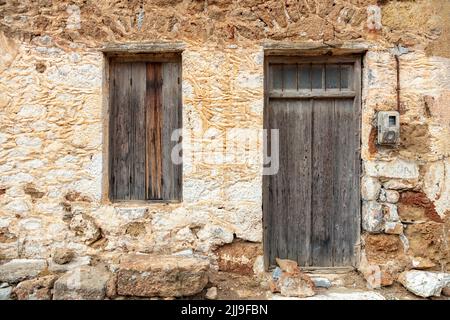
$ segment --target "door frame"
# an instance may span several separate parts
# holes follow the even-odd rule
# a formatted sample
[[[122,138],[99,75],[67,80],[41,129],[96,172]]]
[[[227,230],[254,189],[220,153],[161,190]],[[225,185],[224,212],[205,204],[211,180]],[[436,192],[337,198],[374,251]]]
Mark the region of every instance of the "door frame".
[[[362,166],[361,149],[362,101],[361,97],[362,93],[362,65],[364,50],[358,52],[352,53],[345,52],[334,55],[330,51],[325,54],[321,52],[316,53],[308,51],[286,49],[272,53],[271,50],[266,50],[264,57],[264,93],[263,126],[264,129],[269,129],[269,121],[268,116],[270,83],[269,85],[269,64],[274,63],[289,63],[303,61],[307,63],[312,61],[320,63],[345,62],[349,62],[354,63],[353,81],[354,85],[353,90],[355,116],[356,124],[358,129],[355,133],[359,142],[359,146],[355,152],[357,152],[357,163],[355,164],[359,177],[358,182],[357,203],[359,203],[358,212],[355,213],[354,222],[357,226],[357,233],[355,238],[354,251],[352,259],[351,266],[347,267],[302,267],[302,269],[321,269],[344,270],[358,268],[361,256],[361,211],[362,207],[360,185],[361,187]],[[262,176],[262,211],[264,266],[267,271],[272,267],[269,262],[269,256],[267,252],[269,238],[268,229],[269,213],[264,209],[264,205],[268,198],[269,180],[267,176]],[[312,95],[311,98],[320,97]],[[266,146],[266,141],[263,145]]]

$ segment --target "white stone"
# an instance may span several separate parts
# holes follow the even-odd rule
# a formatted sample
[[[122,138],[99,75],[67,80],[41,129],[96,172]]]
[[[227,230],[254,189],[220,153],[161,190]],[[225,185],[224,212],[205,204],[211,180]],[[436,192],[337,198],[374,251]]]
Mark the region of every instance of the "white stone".
[[[275,295],[271,298],[274,300],[386,300],[384,296],[379,293],[372,291],[363,291],[353,290],[355,291],[347,290],[342,290],[341,292],[337,291],[333,292],[327,292],[323,294],[319,294],[311,297],[303,298],[284,297],[279,295]]]
[[[371,232],[375,233],[383,230],[383,215],[382,206],[378,202],[372,201],[364,201],[362,208],[362,226],[365,231]]]
[[[94,200],[99,201],[101,198],[101,177],[100,175],[95,178],[78,180],[68,185],[69,189],[73,190],[90,197]]]
[[[68,5],[66,10],[69,15],[67,19],[66,26],[67,29],[72,29],[76,30],[81,28],[81,16],[80,18],[81,13],[80,8],[76,5]]]
[[[320,277],[312,276],[311,278],[314,283],[315,287],[330,288],[332,285],[331,281],[328,279],[324,277]]]
[[[33,121],[30,126],[35,132],[39,132],[44,131],[48,129],[49,125],[46,121],[42,120],[37,120],[39,121]]]
[[[187,249],[173,253],[172,254],[172,255],[177,256],[193,256],[193,250],[191,249]]]
[[[80,237],[86,244],[90,244],[98,240],[101,236],[101,231],[97,226],[93,218],[87,215],[83,214],[76,214],[72,219],[69,225],[70,229],[74,231],[76,235]]]
[[[23,136],[21,137],[16,138],[16,143],[18,146],[31,147],[40,147],[42,144],[42,140],[36,137],[29,137]]]
[[[16,185],[6,189],[6,195],[8,195],[8,197],[15,198],[25,197],[25,192],[22,185]]]
[[[116,211],[118,216],[126,221],[131,221],[140,219],[144,218],[147,213],[148,213],[148,209],[144,207],[132,207],[128,208],[122,207],[123,208],[119,207],[115,208]]]
[[[381,20],[381,9],[379,6],[375,5],[371,5],[367,7],[367,26],[369,30],[381,30],[382,26]]]
[[[5,143],[8,139],[7,135],[3,133],[0,133],[0,146],[4,144],[2,143]]]
[[[403,232],[403,224],[400,222],[386,222],[384,228],[384,232],[387,234],[402,234]]]
[[[42,160],[38,159],[34,159],[26,162],[20,166],[26,169],[33,169],[42,168],[44,166],[44,162]]]
[[[214,181],[198,179],[186,179],[183,184],[183,197],[185,201],[190,202],[195,202],[203,200],[219,200],[222,198],[221,193],[221,183],[218,181]]]
[[[28,118],[39,117],[45,114],[46,112],[46,108],[45,106],[37,105],[23,105],[18,113],[18,117],[19,116],[23,118]]]
[[[49,202],[40,202],[36,204],[35,207],[36,212],[47,214],[52,214],[54,215],[59,214],[63,212],[63,208],[59,203]]]
[[[383,205],[385,213],[385,220],[391,222],[396,222],[400,220],[398,213],[397,205],[388,203],[383,204]]]
[[[449,284],[450,284],[450,274],[446,273],[433,272],[425,271],[413,270],[409,270],[411,271],[406,271],[401,274],[398,279],[401,284],[410,291],[415,294],[424,298],[434,296],[440,296],[441,290]]]
[[[69,179],[73,178],[75,174],[74,171],[70,170],[62,169],[55,169],[47,172],[46,176],[45,174],[46,179],[50,180],[65,179]]]
[[[208,251],[212,247],[219,246],[227,243],[231,243],[234,239],[234,233],[220,226],[214,225],[207,225],[197,233],[198,240],[203,241],[203,245],[198,249],[203,249],[200,251]]]
[[[0,282],[15,283],[31,278],[35,277],[47,267],[46,261],[41,259],[16,259],[8,262],[0,266]]]
[[[4,287],[1,287],[0,290],[0,301],[3,300],[10,300],[11,293],[12,291],[12,287],[8,286]]]
[[[209,300],[213,300],[217,299],[217,287],[210,287],[212,288],[208,288],[206,293],[205,298]]]
[[[56,160],[55,163],[56,165],[61,167],[65,167],[70,164],[76,163],[78,160],[78,158],[72,155],[66,155]]]
[[[52,272],[65,272],[76,269],[77,268],[82,266],[86,266],[91,264],[91,257],[89,256],[83,256],[81,257],[75,257],[73,260],[66,264],[58,264],[54,262],[51,258],[47,259],[48,265],[48,270]]]
[[[7,211],[10,211],[16,213],[24,213],[29,211],[30,210],[30,206],[29,205],[26,201],[18,199],[10,202],[4,207]]]
[[[409,189],[415,188],[418,184],[418,182],[417,180],[411,181],[406,181],[398,179],[392,179],[383,183],[383,187],[386,189],[400,190]]]
[[[53,300],[104,300],[106,293],[106,289],[107,283],[110,278],[110,274],[107,270],[100,267],[82,266],[70,271],[65,274],[54,283],[54,291]]]
[[[262,202],[262,196],[261,183],[260,179],[255,179],[251,181],[238,181],[228,187],[226,191],[227,196],[230,201],[249,201]]]
[[[400,179],[419,179],[419,171],[418,166],[415,162],[398,159],[391,161],[365,161],[365,171],[368,176],[374,177],[378,177]]]
[[[94,124],[84,125],[80,125],[74,126],[71,142],[74,146],[87,149],[97,149],[101,146],[102,142],[102,135],[99,133],[103,131],[100,123],[96,123]]]
[[[450,172],[450,160],[434,162],[427,166],[425,175],[424,176],[424,184],[423,189],[428,198],[434,202],[436,210],[443,217],[447,211],[450,211],[450,174],[447,173]]]
[[[361,186],[361,195],[363,200],[377,200],[378,196],[380,192],[381,186],[380,182],[375,178],[367,176],[362,177]]]
[[[175,239],[178,241],[186,243],[193,243],[195,240],[195,236],[189,227],[183,227],[185,228],[181,228],[175,235]]]
[[[83,168],[93,177],[101,177],[102,171],[102,155],[103,154],[99,153],[92,156],[91,161]]]
[[[254,89],[261,89],[263,86],[263,76],[260,74],[253,74],[246,72],[240,72],[237,76],[235,82],[236,80],[236,84],[239,88]]]
[[[258,256],[257,256],[253,265],[253,273],[256,275],[261,275],[265,274],[264,261],[264,256],[260,255]]]
[[[82,64],[74,66],[67,64],[67,65],[58,66],[48,68],[47,77],[50,83],[57,85],[78,88],[87,88],[92,89],[101,87],[101,79],[102,73],[100,69],[100,66],[91,64]]]
[[[8,176],[0,177],[0,182],[1,182],[13,185],[15,184],[19,184],[29,182],[31,182],[35,179],[29,174],[21,172],[20,172],[16,174]]]
[[[9,218],[0,218],[0,228],[5,228],[9,227],[10,223],[11,223],[11,219]]]
[[[30,218],[20,221],[20,227],[28,231],[36,230],[41,228],[42,224],[42,223],[41,219],[33,218]]]
[[[386,190],[385,193],[386,197],[386,201],[390,203],[394,204],[398,202],[400,196],[399,192],[398,192],[394,190]]]
[[[380,191],[378,199],[381,202],[386,202],[387,198],[386,200],[386,190],[382,188]]]

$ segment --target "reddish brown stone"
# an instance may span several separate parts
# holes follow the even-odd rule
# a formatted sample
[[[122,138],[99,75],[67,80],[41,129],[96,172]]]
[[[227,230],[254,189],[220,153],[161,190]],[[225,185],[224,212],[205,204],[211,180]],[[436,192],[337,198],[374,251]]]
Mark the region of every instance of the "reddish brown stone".
[[[286,259],[282,259],[276,258],[276,261],[278,265],[283,272],[292,273],[298,273],[300,272],[300,268],[298,266],[297,262],[295,261],[290,260]]]
[[[18,284],[16,288],[14,288],[13,292],[18,300],[51,300],[52,298],[51,290],[57,277],[58,276],[52,275],[42,277],[38,278],[24,281]]]
[[[386,261],[399,259],[400,256],[403,255],[403,246],[398,236],[396,235],[375,234],[371,234],[366,236],[365,241],[365,249],[368,261],[372,263],[384,264]]]
[[[402,204],[411,206],[415,207],[424,208],[424,215],[429,219],[433,221],[442,223],[443,221],[437,212],[436,212],[434,203],[428,199],[428,197],[422,192],[405,191],[407,192],[402,192],[400,198],[399,202]]]
[[[218,257],[218,262],[219,270],[228,272],[232,272],[245,275],[249,275],[253,274],[253,266],[257,256],[262,254],[261,245],[256,243],[242,242],[233,242],[233,243],[224,245],[215,251]]]

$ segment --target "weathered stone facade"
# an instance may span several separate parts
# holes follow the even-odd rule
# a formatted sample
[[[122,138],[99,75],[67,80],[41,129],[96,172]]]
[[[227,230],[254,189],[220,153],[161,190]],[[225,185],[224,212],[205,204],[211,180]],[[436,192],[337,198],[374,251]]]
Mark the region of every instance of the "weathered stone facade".
[[[7,1],[0,2],[0,259],[46,259],[49,267],[57,265],[51,260],[57,250],[63,248],[73,253],[72,268],[88,264],[93,259],[115,263],[116,256],[125,253],[170,254],[180,252],[207,255],[216,262],[216,249],[237,239],[258,243],[262,242],[262,204],[261,163],[255,160],[263,154],[261,135],[228,136],[226,132],[233,128],[260,130],[263,125],[264,78],[263,71],[265,41],[305,42],[324,45],[344,42],[368,49],[363,58],[362,127],[361,155],[363,164],[361,249],[366,265],[374,266],[393,277],[425,260],[426,269],[448,273],[450,233],[450,48],[450,7],[448,1],[304,0],[295,1],[171,0],[137,1]],[[103,74],[106,61],[100,49],[106,44],[145,41],[184,42],[182,57],[183,80],[183,199],[182,203],[135,205],[109,203],[104,186],[104,165],[106,160]],[[372,121],[377,110],[397,110],[395,53],[399,59],[400,87],[401,143],[396,149],[376,145],[376,131]],[[237,151],[232,162],[224,156],[224,149],[244,138],[249,140],[250,152]]]

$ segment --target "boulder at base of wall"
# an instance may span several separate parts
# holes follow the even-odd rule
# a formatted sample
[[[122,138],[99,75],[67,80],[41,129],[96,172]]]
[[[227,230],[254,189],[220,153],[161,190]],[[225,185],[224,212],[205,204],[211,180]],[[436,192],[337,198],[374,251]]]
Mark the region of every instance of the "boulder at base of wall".
[[[83,267],[76,268],[66,273],[54,283],[54,291],[53,300],[101,300],[105,298],[106,292],[107,284],[111,276],[109,272],[103,267],[82,266]]]
[[[440,296],[443,288],[450,284],[450,274],[446,273],[433,272],[413,270],[403,272],[399,275],[398,280],[403,286],[413,293],[424,298],[434,296]]]
[[[19,283],[14,289],[13,291],[18,300],[51,300],[52,297],[51,290],[57,278],[57,275],[49,275],[33,279],[27,280]]]
[[[191,296],[202,291],[208,282],[209,260],[194,257],[178,256],[156,256],[140,254],[130,254],[123,257],[120,264],[117,277],[117,291],[119,295],[149,297],[172,297]]]
[[[11,284],[15,283],[38,276],[39,274],[47,268],[47,264],[46,260],[38,259],[14,259],[0,266],[0,282],[6,282]]]
[[[308,297],[315,295],[315,287],[314,283],[309,276],[303,273],[298,266],[297,262],[290,260],[277,258],[276,260],[279,267],[275,269],[272,276],[272,280],[269,285],[272,292],[280,292],[282,296],[291,297],[297,297],[301,298]]]

